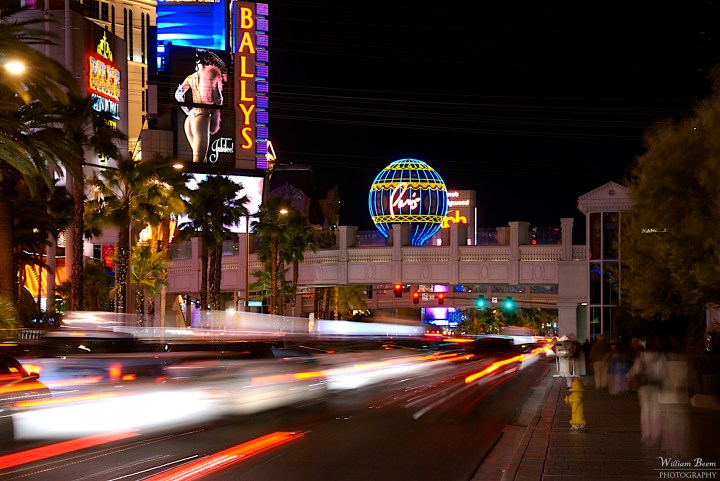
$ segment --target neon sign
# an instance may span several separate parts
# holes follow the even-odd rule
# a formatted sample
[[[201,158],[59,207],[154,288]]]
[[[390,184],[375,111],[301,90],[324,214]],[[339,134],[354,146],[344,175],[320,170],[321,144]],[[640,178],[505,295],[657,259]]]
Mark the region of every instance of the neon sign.
[[[467,224],[468,222],[466,216],[459,214],[461,213],[456,209],[452,215],[448,211],[448,215],[443,219],[442,228],[444,229],[449,228],[450,223],[458,223]]]
[[[404,199],[402,198],[409,189],[409,185],[406,183],[402,183],[391,190],[390,197],[390,212],[391,218],[395,218],[395,209],[402,210],[405,206],[411,211],[417,209],[420,200],[418,194],[412,191],[408,194],[408,199]]]
[[[109,112],[114,119],[119,120],[119,104],[121,92],[121,75],[120,71],[113,62],[113,55],[106,36],[106,32],[103,32],[103,37],[99,42],[96,51],[88,55],[88,89],[95,100],[93,107],[96,110],[102,112]],[[117,122],[112,122],[111,126],[117,129]]]
[[[421,246],[440,229],[447,213],[448,206],[447,189],[443,180],[435,170],[423,161],[412,159],[400,159],[387,166],[375,179],[371,187],[368,202],[370,213],[376,226],[383,236],[387,237],[391,228],[391,224],[400,223],[411,223],[411,245]]]
[[[257,169],[268,169],[267,153],[268,117],[267,111],[268,107],[267,93],[268,89],[268,69],[267,65],[268,55],[267,18],[268,10],[267,4],[246,2],[238,2],[237,19],[237,36],[235,62],[235,70],[238,78],[237,89],[238,94],[237,103],[240,114],[238,119],[239,141],[239,157],[244,160],[254,160]]]

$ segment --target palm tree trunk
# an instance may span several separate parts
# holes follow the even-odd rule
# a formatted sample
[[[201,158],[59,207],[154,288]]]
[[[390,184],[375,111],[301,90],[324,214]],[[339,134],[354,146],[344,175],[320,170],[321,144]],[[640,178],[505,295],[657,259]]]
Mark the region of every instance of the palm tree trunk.
[[[216,310],[221,309],[220,302],[220,297],[222,277],[222,252],[223,246],[221,242],[216,248],[216,256],[215,277],[213,280],[213,288],[214,304]]]
[[[209,250],[206,242],[203,239],[201,242],[201,271],[200,294],[200,301],[201,303],[200,310],[205,310],[208,303],[208,276]]]
[[[16,196],[16,187],[20,180],[19,173],[4,162],[0,162],[0,297],[12,301],[16,301],[16,271],[14,267],[14,250],[13,241],[14,219],[14,213],[12,201]]]
[[[208,305],[210,310],[215,310],[215,287],[214,283],[217,274],[216,271],[217,262],[216,264],[217,251],[214,245],[209,251],[209,258],[208,277],[209,281],[208,290]]]
[[[118,261],[116,267],[116,282],[118,287],[117,300],[117,312],[125,313],[127,308],[126,297],[127,289],[129,258],[129,243],[130,241],[129,226],[121,226],[118,235],[118,253],[117,251]]]
[[[84,264],[83,253],[84,231],[84,184],[83,179],[74,179],[73,188],[74,209],[72,229],[73,231],[73,245],[69,246],[73,253],[70,280],[71,278],[71,291],[70,300],[71,310],[77,311],[83,309],[83,268]]]
[[[296,305],[297,295],[297,291],[299,272],[299,262],[296,258],[293,261],[293,269],[292,288],[293,296],[291,300],[291,304],[294,310]]]
[[[137,327],[144,327],[144,297],[142,288],[138,288],[136,291],[136,301],[137,305],[136,309],[137,317]]]
[[[167,269],[164,269],[161,275],[160,300],[160,327],[165,328],[165,315],[167,299],[166,296],[167,292],[166,285],[168,278],[168,273]],[[160,248],[166,255],[166,259],[169,259],[170,227],[170,219],[163,219],[161,226],[161,233]]]
[[[278,280],[278,237],[274,235],[271,239],[271,258],[270,301],[270,314],[276,314],[277,312]]]
[[[337,287],[334,287],[334,318],[335,320],[339,320],[339,287],[335,286]]]
[[[286,300],[285,281],[285,265],[283,260],[281,259],[278,266],[278,305],[277,312],[281,315],[285,315]]]

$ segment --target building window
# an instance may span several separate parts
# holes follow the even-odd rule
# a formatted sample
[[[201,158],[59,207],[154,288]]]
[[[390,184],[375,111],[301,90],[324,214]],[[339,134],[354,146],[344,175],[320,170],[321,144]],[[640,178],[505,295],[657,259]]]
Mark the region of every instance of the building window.
[[[601,259],[601,218],[600,213],[590,213],[589,230],[589,237],[590,259]]]
[[[620,212],[607,212],[603,214],[603,259],[618,259],[618,251],[620,216]]]
[[[128,35],[128,14],[127,9],[124,9],[124,20],[123,24],[124,30],[124,34],[123,39],[127,41]]]
[[[129,37],[128,38],[129,60],[133,61],[134,57],[134,53],[133,42],[134,36],[133,31],[134,33],[133,24],[133,14],[132,10],[128,10],[128,33]]]
[[[111,7],[111,30],[113,34],[114,35],[116,31],[116,25],[115,11],[115,7],[113,4]]]
[[[146,24],[145,20],[146,14],[141,12],[141,62],[145,64],[146,58],[146,35],[145,24]]]
[[[109,21],[109,6],[106,2],[102,2],[101,5],[101,20],[107,22]]]

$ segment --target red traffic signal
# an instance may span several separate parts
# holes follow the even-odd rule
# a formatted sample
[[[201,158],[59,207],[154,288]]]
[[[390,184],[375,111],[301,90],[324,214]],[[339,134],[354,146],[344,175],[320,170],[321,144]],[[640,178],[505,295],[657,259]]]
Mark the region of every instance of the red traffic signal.
[[[443,305],[444,303],[445,294],[443,293],[438,293],[437,297],[439,306],[440,305]]]
[[[418,291],[414,291],[412,295],[414,304],[419,304],[420,298],[420,294]]]
[[[393,286],[393,290],[395,297],[402,297],[402,285],[400,284],[396,284]]]

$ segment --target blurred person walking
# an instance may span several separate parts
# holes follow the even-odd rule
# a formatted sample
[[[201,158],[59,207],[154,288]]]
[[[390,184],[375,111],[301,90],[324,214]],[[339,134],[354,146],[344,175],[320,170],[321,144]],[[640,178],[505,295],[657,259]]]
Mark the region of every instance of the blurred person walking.
[[[690,412],[688,386],[688,362],[683,354],[670,350],[663,358],[665,376],[659,390],[658,397],[660,409],[662,430],[661,435],[661,447],[665,454],[676,459],[685,459],[688,455],[688,447],[690,440]]]
[[[640,407],[641,441],[648,446],[655,446],[661,441],[661,416],[659,402],[660,385],[665,376],[665,365],[663,355],[657,350],[657,346],[647,341],[646,347],[638,353],[632,366],[627,373],[627,379],[637,390]]]
[[[608,373],[610,352],[610,348],[603,334],[599,334],[590,349],[589,356],[589,361],[593,369],[595,384],[595,389],[600,390],[606,390],[608,386]]]
[[[626,377],[629,367],[626,350],[617,343],[610,343],[608,375],[608,393],[614,395],[625,394],[628,390],[627,386],[628,382]]]

